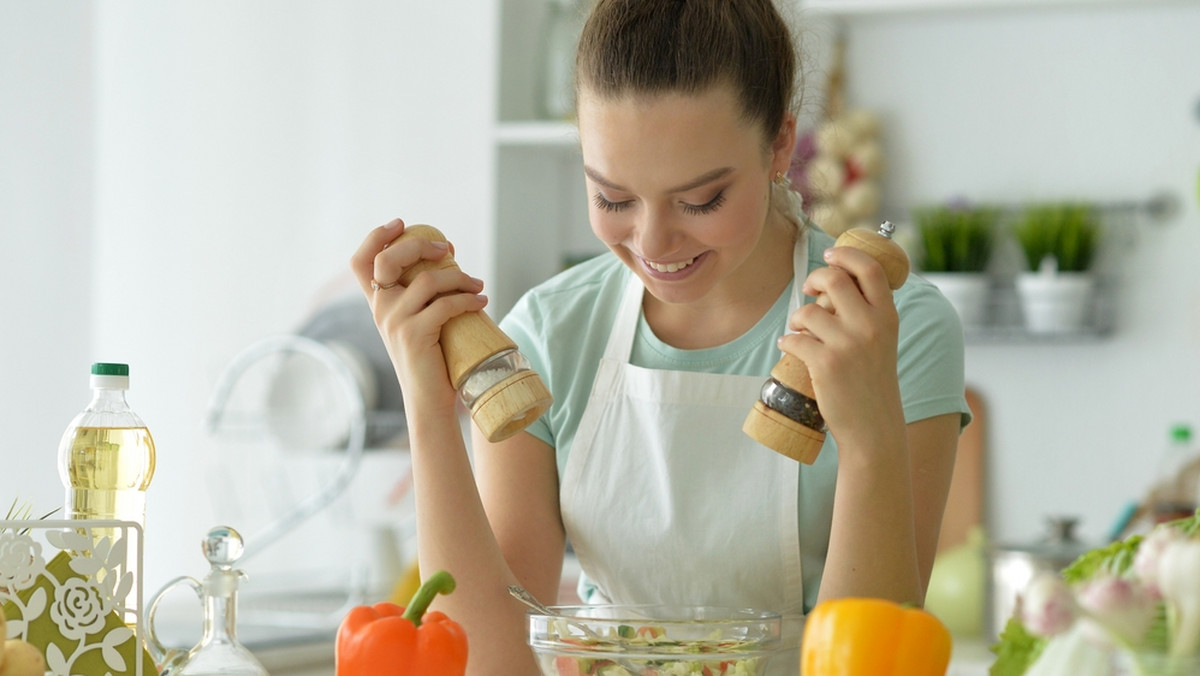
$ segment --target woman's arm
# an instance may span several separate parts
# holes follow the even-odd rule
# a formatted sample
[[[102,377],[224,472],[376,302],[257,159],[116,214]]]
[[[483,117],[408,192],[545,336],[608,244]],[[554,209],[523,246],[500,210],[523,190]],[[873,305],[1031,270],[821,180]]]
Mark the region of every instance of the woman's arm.
[[[506,504],[505,495],[519,496],[519,509],[495,510],[496,523],[489,523],[489,510],[485,510],[463,434],[456,393],[450,383],[439,340],[441,328],[451,317],[484,308],[487,299],[477,294],[483,285],[455,268],[420,273],[409,285],[375,289],[372,280],[387,287],[418,260],[439,260],[449,249],[419,238],[399,239],[405,224],[396,220],[371,232],[350,261],[369,304],[402,388],[412,464],[417,520],[419,566],[427,574],[444,568],[458,580],[455,593],[439,598],[434,605],[462,625],[469,638],[468,673],[474,676],[537,673],[525,636],[524,608],[507,594],[507,585],[524,583],[535,593],[544,592],[545,581],[561,571],[563,539],[561,527],[530,529],[521,544],[537,552],[558,550],[537,569],[536,563],[519,556],[516,568],[530,580],[519,579],[506,559],[494,533],[522,532],[522,523],[557,523],[557,491],[531,488],[556,480],[553,450],[524,432],[492,448],[482,439],[475,448],[476,456],[504,462],[483,460],[478,473],[489,503]],[[515,483],[506,483],[516,471],[510,459],[529,464]]]
[[[819,600],[847,596],[873,596],[922,605],[954,462],[960,419],[958,414],[943,415],[905,425],[897,369],[898,315],[881,266],[869,255],[848,247],[834,247],[826,252],[827,267],[815,269],[805,281],[805,294],[821,297],[822,302],[805,305],[792,316],[788,325],[799,332],[781,338],[781,347],[803,360],[808,367],[822,412],[838,445],[838,472],[830,540],[819,596]]]
[[[846,449],[839,443],[839,464],[831,536],[818,600],[850,596],[873,596],[922,605],[933,564],[940,526],[952,473],[961,416],[954,412],[909,424],[905,435],[886,448]]]

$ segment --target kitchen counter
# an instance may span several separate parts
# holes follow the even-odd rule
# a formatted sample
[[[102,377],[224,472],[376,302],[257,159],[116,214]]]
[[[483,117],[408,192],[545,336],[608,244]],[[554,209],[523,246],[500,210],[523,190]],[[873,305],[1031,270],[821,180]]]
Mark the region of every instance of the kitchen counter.
[[[253,651],[272,676],[334,676],[334,642],[330,640],[301,644],[256,647]],[[995,656],[989,651],[989,644],[980,639],[969,639],[954,641],[952,661],[946,676],[986,676]]]
[[[982,639],[959,639],[954,639],[951,664],[946,676],[987,676],[989,668],[995,660],[995,655],[990,652],[990,644]]]
[[[334,642],[330,640],[310,643],[281,646],[259,647],[251,650],[272,676],[333,676],[335,667],[334,652]]]

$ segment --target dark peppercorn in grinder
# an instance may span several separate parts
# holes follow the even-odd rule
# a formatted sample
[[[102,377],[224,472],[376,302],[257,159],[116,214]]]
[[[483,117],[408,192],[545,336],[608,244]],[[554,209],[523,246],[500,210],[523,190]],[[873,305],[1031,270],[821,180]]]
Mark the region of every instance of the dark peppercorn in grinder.
[[[743,431],[754,439],[780,453],[805,464],[813,464],[824,442],[826,426],[820,413],[808,369],[804,362],[785,352],[783,356],[771,371],[771,378],[767,380],[743,425]],[[850,246],[866,252],[881,263],[891,289],[898,289],[905,281],[909,273],[909,260],[903,249],[890,238],[895,226],[885,221],[876,232],[866,228],[855,228],[842,233],[835,242],[835,246]]]

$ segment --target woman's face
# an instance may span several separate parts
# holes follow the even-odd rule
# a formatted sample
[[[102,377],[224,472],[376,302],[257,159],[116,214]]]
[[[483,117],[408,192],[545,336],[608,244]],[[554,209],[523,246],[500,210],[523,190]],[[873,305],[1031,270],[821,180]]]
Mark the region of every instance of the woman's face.
[[[640,277],[647,289],[657,298],[669,303],[688,303],[704,298],[715,290],[744,294],[745,285],[764,273],[760,257],[767,245],[763,235],[770,210],[770,181],[777,171],[787,171],[792,143],[784,138],[765,152],[762,129],[739,119],[740,108],[730,87],[718,86],[698,95],[667,94],[611,100],[594,97],[584,88],[579,94],[578,121],[588,191],[590,224],[597,237]]]

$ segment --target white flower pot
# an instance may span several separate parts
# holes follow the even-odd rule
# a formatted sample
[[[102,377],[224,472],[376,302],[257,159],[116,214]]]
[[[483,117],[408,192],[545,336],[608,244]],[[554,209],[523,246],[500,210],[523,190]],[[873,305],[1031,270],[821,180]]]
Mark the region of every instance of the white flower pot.
[[[986,273],[922,273],[924,278],[936,286],[955,308],[964,327],[975,327],[985,325],[988,321],[990,278]]]
[[[1032,333],[1063,333],[1081,330],[1085,326],[1094,288],[1094,277],[1088,273],[1038,273],[1020,273],[1016,280],[1016,287],[1026,327]]]

